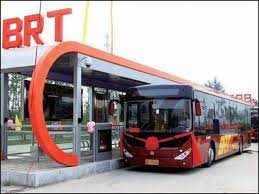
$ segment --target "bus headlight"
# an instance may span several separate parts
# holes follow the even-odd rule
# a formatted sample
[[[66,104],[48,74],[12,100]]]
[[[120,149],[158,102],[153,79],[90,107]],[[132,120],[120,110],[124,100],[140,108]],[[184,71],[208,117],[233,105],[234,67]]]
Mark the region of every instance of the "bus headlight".
[[[133,155],[129,153],[126,149],[123,149],[123,153],[124,153],[126,157],[131,158],[133,157]]]
[[[191,148],[189,148],[189,149],[179,155],[174,158],[176,160],[182,160],[188,156],[191,152]]]

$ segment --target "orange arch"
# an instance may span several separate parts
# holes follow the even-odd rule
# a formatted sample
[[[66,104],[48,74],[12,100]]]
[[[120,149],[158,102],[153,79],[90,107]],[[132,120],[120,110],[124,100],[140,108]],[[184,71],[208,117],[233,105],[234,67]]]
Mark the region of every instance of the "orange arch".
[[[29,91],[29,113],[33,131],[38,142],[43,151],[51,158],[57,162],[63,164],[67,166],[75,166],[79,164],[78,158],[75,154],[71,154],[63,152],[54,142],[47,130],[43,110],[43,91],[46,79],[49,71],[52,66],[57,59],[57,58],[66,53],[71,52],[75,52],[88,55],[89,56],[97,58],[123,66],[154,75],[161,77],[168,78],[172,79],[172,75],[165,73],[131,61],[115,56],[93,48],[73,41],[66,42],[60,43],[56,46],[49,49],[40,59],[34,69],[30,86]],[[175,81],[183,82],[184,80],[180,78],[173,76]]]

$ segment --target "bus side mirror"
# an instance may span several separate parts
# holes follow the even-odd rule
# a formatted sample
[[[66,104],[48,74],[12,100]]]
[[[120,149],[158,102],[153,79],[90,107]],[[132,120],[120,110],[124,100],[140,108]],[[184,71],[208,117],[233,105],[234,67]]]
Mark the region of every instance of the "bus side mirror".
[[[200,103],[201,102],[197,101],[195,103],[195,112],[196,116],[201,116],[202,115],[201,112],[201,108]]]

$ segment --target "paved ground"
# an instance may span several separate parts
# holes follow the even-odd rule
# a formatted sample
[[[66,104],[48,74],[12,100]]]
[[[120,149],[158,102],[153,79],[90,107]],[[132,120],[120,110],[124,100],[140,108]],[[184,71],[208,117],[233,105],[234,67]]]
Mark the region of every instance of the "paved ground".
[[[25,189],[17,187],[9,187],[11,188],[4,187],[2,191],[9,192],[13,191],[18,192],[20,191],[37,193],[38,192],[52,192],[54,193],[59,192],[64,193],[87,192],[157,192],[221,192],[253,192],[258,193],[258,144],[254,143],[251,148],[252,151],[247,151],[242,155],[235,155],[219,161],[210,168],[197,168],[192,170],[182,171],[177,171],[173,170],[164,172],[157,170],[129,169],[122,169],[109,172],[90,177],[57,184],[35,189],[27,188]]]

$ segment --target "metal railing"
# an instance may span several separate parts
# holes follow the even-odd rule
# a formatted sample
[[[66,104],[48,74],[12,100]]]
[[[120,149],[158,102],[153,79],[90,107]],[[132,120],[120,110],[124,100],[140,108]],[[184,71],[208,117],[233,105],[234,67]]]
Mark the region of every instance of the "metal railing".
[[[6,144],[6,150],[7,156],[12,156],[16,155],[29,154],[31,153],[30,146],[35,146],[35,143],[38,147],[37,141],[34,136],[31,125],[13,125],[12,128],[20,127],[22,131],[16,131],[5,125]],[[58,126],[54,125],[46,125],[49,132],[56,144],[60,146],[60,149],[64,150],[73,150],[73,138],[75,131],[74,132],[75,125],[61,125],[58,127],[62,127],[63,130],[57,129],[59,130],[52,130]],[[91,150],[91,141],[90,134],[87,133],[87,129],[82,125],[81,142],[81,151],[87,151]],[[113,147],[117,148],[119,147],[120,135],[121,130],[123,130],[123,125],[112,125],[112,143]],[[72,147],[67,145],[72,143]]]
[[[13,155],[24,154],[32,153],[31,152],[28,146],[34,146],[37,142],[32,131],[32,126],[30,125],[13,125],[12,128],[19,127],[22,129],[20,131],[16,131],[5,125],[6,139],[7,139],[5,147],[6,145],[7,151],[6,149],[7,156]],[[56,126],[54,125],[46,125],[47,129],[51,129],[49,130],[48,130],[53,139],[57,144],[62,144],[62,140],[62,138],[58,138],[59,137],[66,137],[64,138],[63,139],[67,139],[71,144],[72,142],[72,147],[66,148],[60,148],[63,150],[73,149],[73,137],[75,125],[59,125],[65,130],[50,130],[56,128]],[[11,147],[9,146],[15,147],[11,151],[11,153],[9,152]],[[60,143],[57,142],[58,139],[61,141]],[[69,128],[71,130],[66,130]]]

